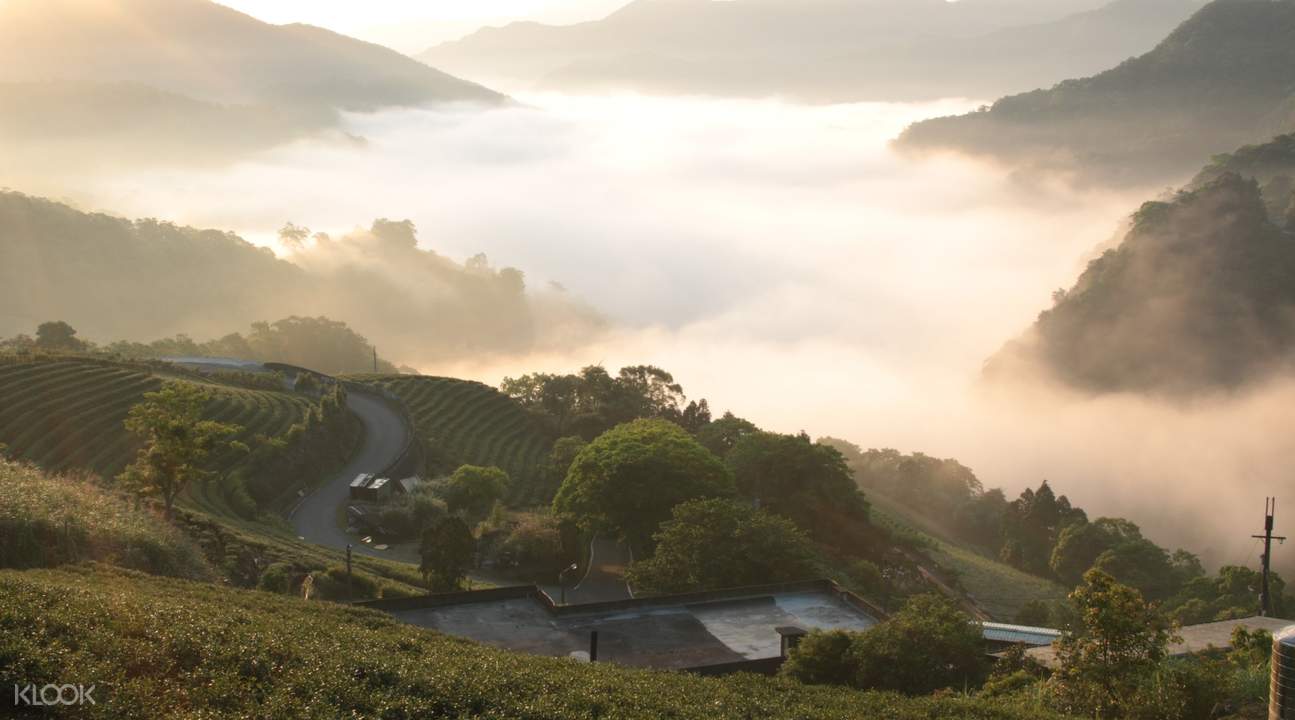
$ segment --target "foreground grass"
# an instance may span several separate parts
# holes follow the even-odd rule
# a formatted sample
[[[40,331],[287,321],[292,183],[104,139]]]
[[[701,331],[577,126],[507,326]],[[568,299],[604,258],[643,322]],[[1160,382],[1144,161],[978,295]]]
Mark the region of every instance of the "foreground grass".
[[[211,580],[216,574],[196,545],[176,529],[161,522],[148,510],[135,508],[128,499],[74,478],[50,476],[29,465],[0,460],[0,567],[17,568],[47,567],[90,560],[97,560],[154,574]]]
[[[834,718],[1024,720],[1060,717],[1012,703],[951,696],[919,699],[807,686],[751,676],[715,679],[524,656],[495,650],[408,626],[376,612],[141,574],[97,565],[52,570],[0,571],[0,684],[98,683],[95,707],[67,709],[64,716],[103,718],[201,717],[334,717],[619,718]]]
[[[967,548],[953,541],[936,526],[885,497],[873,492],[867,495],[875,513],[881,521],[906,528],[919,536],[927,546],[926,554],[943,567],[954,572],[961,587],[977,605],[1001,622],[1011,622],[1026,603],[1037,600],[1046,602],[1065,600],[1069,591],[1058,583],[1026,573],[989,557],[977,550]]]

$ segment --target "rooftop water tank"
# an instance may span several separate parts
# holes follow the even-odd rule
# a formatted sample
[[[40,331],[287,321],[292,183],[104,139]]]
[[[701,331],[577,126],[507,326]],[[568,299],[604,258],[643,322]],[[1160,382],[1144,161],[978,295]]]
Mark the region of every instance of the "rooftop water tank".
[[[1288,626],[1273,635],[1273,651],[1271,665],[1271,674],[1269,720],[1295,720],[1295,626]]]

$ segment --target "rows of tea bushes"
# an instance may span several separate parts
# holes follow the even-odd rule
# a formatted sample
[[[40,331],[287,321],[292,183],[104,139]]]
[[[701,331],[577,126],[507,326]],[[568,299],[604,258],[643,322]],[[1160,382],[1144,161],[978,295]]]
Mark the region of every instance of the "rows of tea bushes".
[[[539,468],[551,448],[553,439],[540,426],[535,419],[514,401],[494,388],[478,382],[438,377],[408,376],[365,378],[397,395],[414,417],[417,434],[429,443],[429,459],[444,468],[465,464],[500,467],[508,473],[513,482],[510,500],[515,504],[526,504],[535,500],[542,492],[539,483]]]
[[[377,612],[186,581],[152,577],[97,565],[56,570],[0,571],[0,628],[6,628],[0,684],[96,682],[96,705],[74,709],[77,718],[227,717],[482,718],[574,719],[661,718],[717,720],[883,718],[889,720],[1060,720],[1058,716],[1011,699],[975,699],[953,695],[917,698],[812,686],[754,676],[715,679],[507,653],[405,625]]]

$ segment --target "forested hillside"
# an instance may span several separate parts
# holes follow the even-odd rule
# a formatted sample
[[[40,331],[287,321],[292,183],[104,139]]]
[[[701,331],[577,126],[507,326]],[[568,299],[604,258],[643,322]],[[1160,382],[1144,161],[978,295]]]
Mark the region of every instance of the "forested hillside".
[[[589,337],[600,329],[602,320],[590,309],[561,293],[528,292],[520,270],[492,267],[482,255],[462,264],[418,246],[413,223],[376,220],[369,229],[340,237],[306,236],[287,261],[228,232],[180,226],[156,219],[129,220],[11,192],[0,194],[0,307],[0,337],[28,330],[43,320],[60,319],[86,331],[88,339],[150,341],[173,334],[220,337],[258,321],[291,316],[327,316],[362,329],[391,358],[414,361],[524,352],[561,334],[571,341]]]
[[[912,125],[899,140],[900,147],[914,150],[954,150],[998,160],[1015,167],[1071,173],[1108,182],[1139,182],[1181,179],[1213,154],[1295,128],[1295,0],[1214,0],[1171,34],[1152,51],[1095,76],[1062,82],[1054,87],[1003,98],[989,107],[968,115],[929,120]]]
[[[1006,348],[988,365],[991,375],[1019,369],[1018,361],[1036,362],[1068,384],[1094,391],[1133,391],[1186,395],[1237,386],[1291,369],[1291,352],[1295,344],[1295,236],[1272,218],[1257,181],[1228,172],[1166,202],[1148,202],[1134,215],[1132,228],[1121,244],[1090,263],[1073,288],[1056,293],[1054,306],[1042,313],[1030,333]]]

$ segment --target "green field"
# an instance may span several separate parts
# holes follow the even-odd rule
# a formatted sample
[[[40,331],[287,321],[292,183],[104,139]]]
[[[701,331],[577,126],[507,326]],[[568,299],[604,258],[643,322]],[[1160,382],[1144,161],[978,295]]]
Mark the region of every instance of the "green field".
[[[540,465],[551,448],[553,440],[530,414],[514,401],[494,388],[481,383],[447,378],[415,376],[378,377],[368,376],[361,379],[392,391],[409,409],[415,422],[417,434],[430,442],[437,453],[451,460],[452,464],[493,465],[505,470],[513,481],[512,504],[529,504],[546,501],[540,494],[538,479]]]
[[[879,494],[871,491],[868,496],[874,514],[880,520],[906,528],[919,535],[929,545],[926,553],[942,567],[955,573],[961,588],[975,604],[990,614],[996,621],[1011,622],[1024,605],[1033,600],[1047,601],[1064,600],[1069,591],[1058,583],[1026,573],[989,557],[982,550],[969,548],[956,542],[933,523]]]
[[[77,709],[76,718],[192,717],[525,718],[536,720],[660,718],[719,720],[759,718],[836,719],[843,718],[1020,720],[1058,718],[1021,700],[966,698],[955,694],[918,698],[802,685],[750,675],[713,679],[508,653],[406,625],[378,612],[181,580],[157,578],[104,566],[83,566],[54,570],[0,571],[0,626],[9,629],[0,645],[0,685],[61,683],[82,679],[99,683],[95,705]]]

